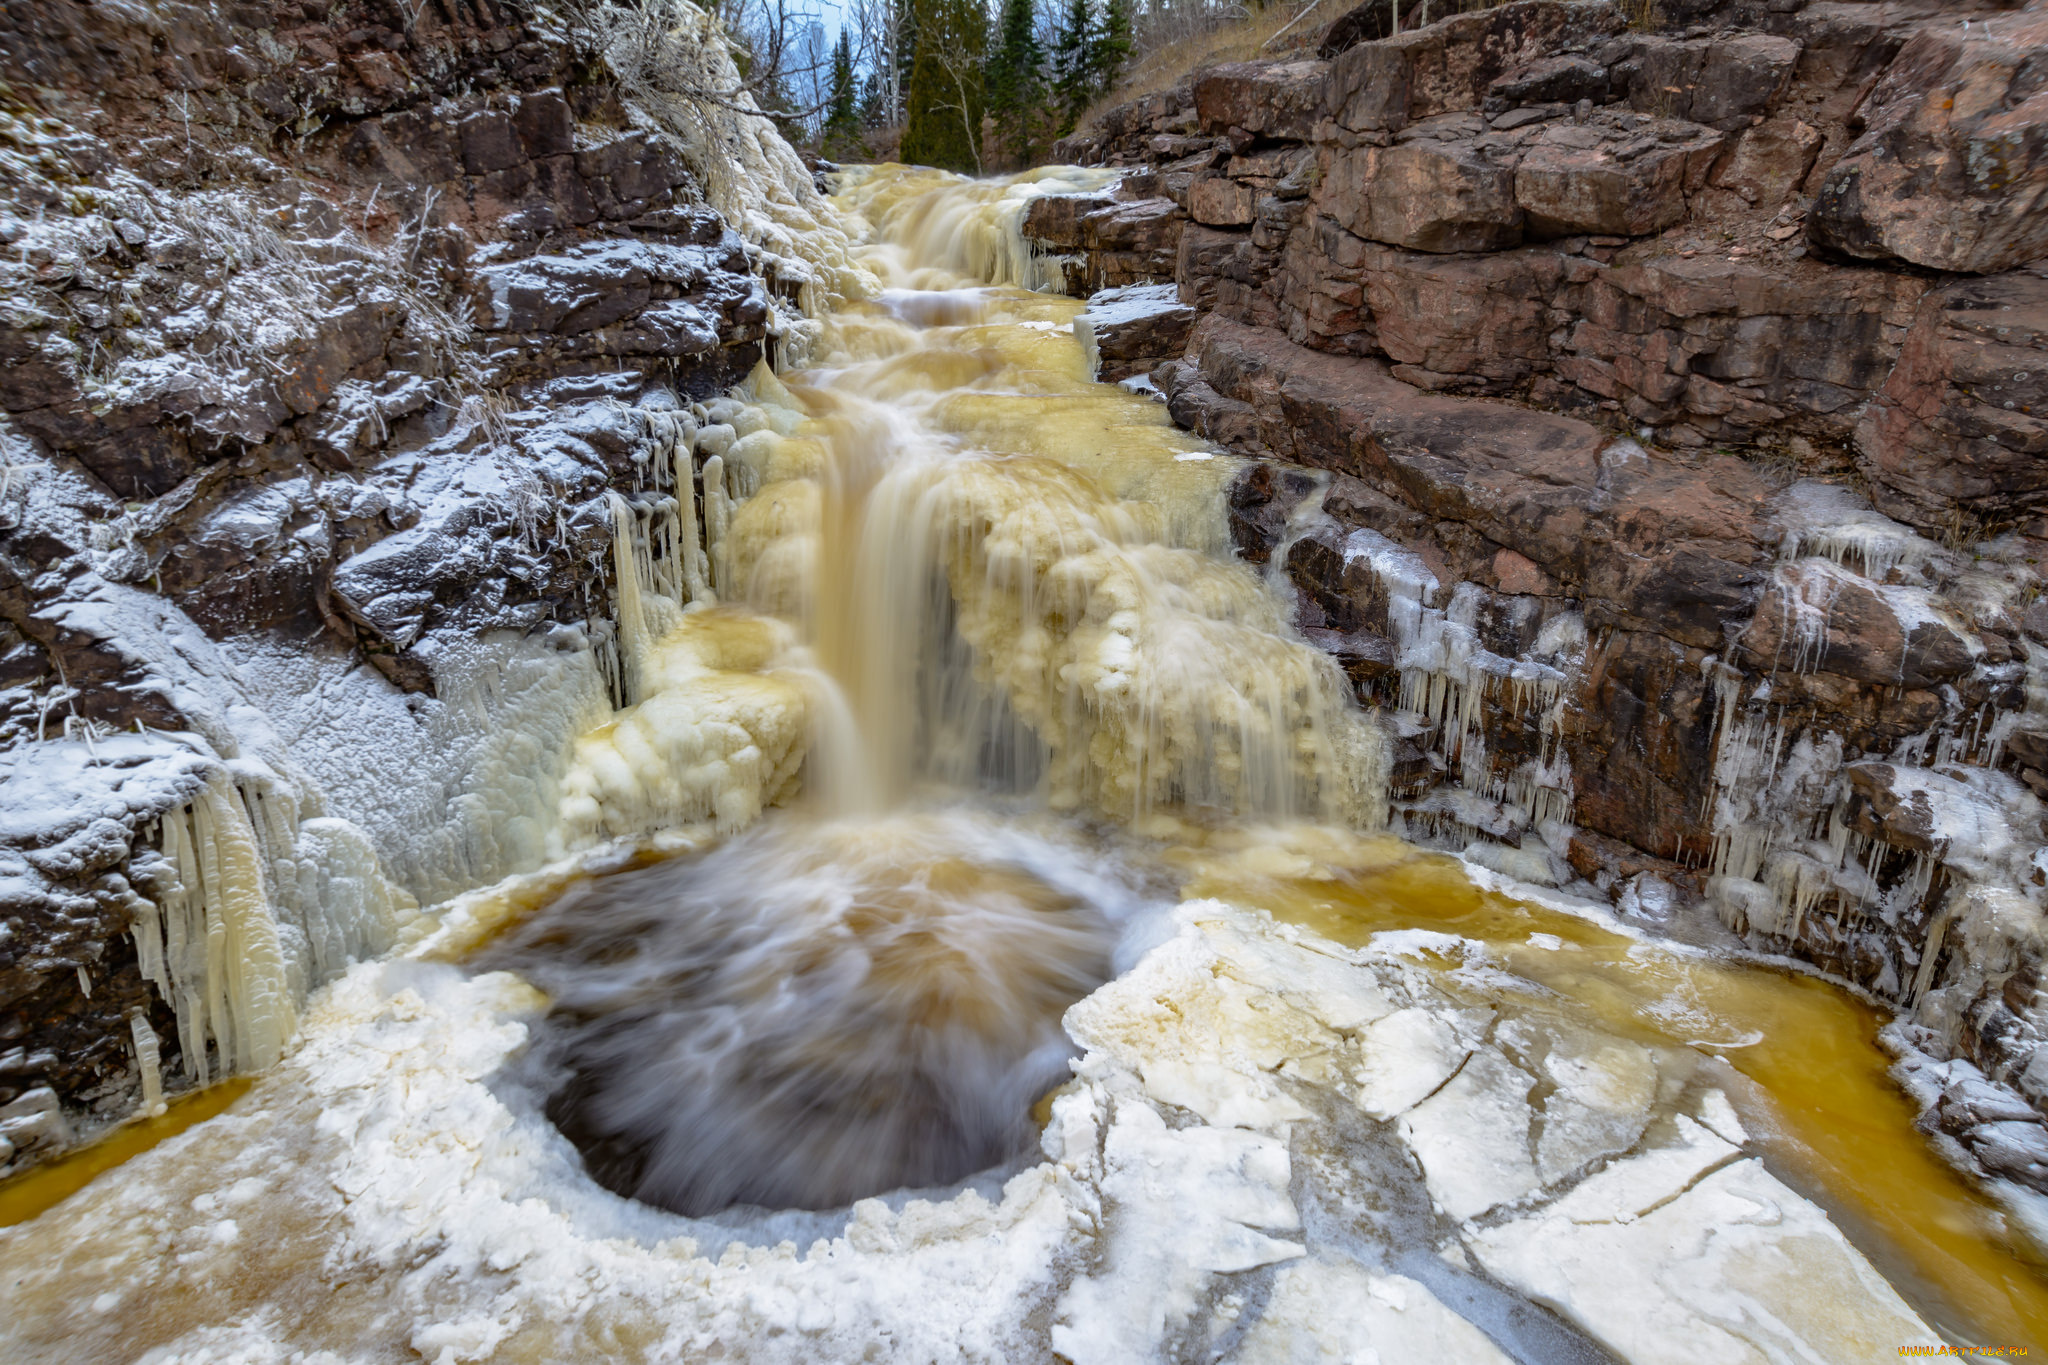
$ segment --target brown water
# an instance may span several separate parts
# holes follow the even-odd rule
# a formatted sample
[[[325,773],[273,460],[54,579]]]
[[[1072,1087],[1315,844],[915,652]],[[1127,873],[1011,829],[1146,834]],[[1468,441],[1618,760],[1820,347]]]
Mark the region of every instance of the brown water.
[[[1822,1206],[1911,1302],[1952,1338],[1980,1345],[2048,1345],[2048,1280],[2030,1248],[2014,1239],[1999,1208],[1937,1155],[1913,1126],[1917,1109],[1886,1073],[1891,1060],[1874,1040],[1884,1015],[1840,988],[1806,975],[1671,950],[1607,930],[1585,919],[1479,888],[1455,859],[1386,840],[1331,841],[1291,868],[1256,850],[1181,850],[1175,858],[1192,873],[1185,893],[1255,905],[1345,944],[1359,945],[1383,930],[1436,929],[1483,942],[1518,974],[1542,983],[1581,1006],[1606,1029],[1644,1042],[1686,1045],[1724,1061],[1754,1085],[1729,1087],[1775,1171]],[[1561,942],[1562,948],[1531,941],[1541,934]]]
[[[208,1088],[171,1099],[162,1115],[143,1118],[123,1125],[96,1142],[0,1184],[0,1228],[31,1220],[142,1152],[224,1111],[250,1089],[249,1078],[231,1078]]]
[[[862,264],[890,288],[828,317],[812,369],[753,380],[753,405],[707,501],[704,564],[658,564],[655,547],[623,538],[622,650],[630,704],[577,742],[561,824],[578,839],[688,826],[677,861],[610,864],[641,899],[610,903],[589,870],[552,870],[467,899],[420,953],[477,966],[495,954],[544,982],[550,946],[592,971],[556,983],[575,1012],[650,1020],[684,1085],[702,1069],[730,1103],[689,1112],[768,1174],[755,1184],[680,1176],[669,1204],[695,1209],[739,1197],[830,1203],[892,1180],[952,1178],[968,1161],[850,1166],[828,1137],[874,1130],[862,1087],[939,1114],[965,1095],[993,1116],[972,1159],[1016,1148],[1010,1126],[1044,1087],[1058,1009],[1104,973],[1108,931],[1161,893],[1227,899],[1353,945],[1387,929],[1430,928],[1473,940],[1515,974],[1553,990],[1604,1030],[1727,1068],[1725,1084],[1779,1175],[1821,1203],[1910,1301],[1951,1338],[1989,1345],[2048,1344],[2048,1288],[1992,1204],[1942,1162],[1912,1126],[1913,1108],[1887,1077],[1875,1011],[1820,981],[1640,941],[1571,914],[1477,888],[1454,859],[1356,831],[1383,816],[1383,745],[1333,664],[1291,630],[1285,607],[1228,550],[1222,498],[1237,465],[1172,427],[1160,407],[1092,379],[1071,325],[1079,304],[1014,287],[1035,282],[1002,187],[886,168],[857,180],[839,202],[870,231]],[[207,1090],[75,1157],[0,1188],[0,1225],[34,1218],[96,1178],[112,1207],[119,1163],[232,1104],[236,1083]],[[150,1237],[114,1231],[104,1258],[38,1290],[41,1339],[60,1339],[77,1301],[154,1273]],[[82,1199],[0,1251],[0,1266],[49,1262],[94,1225]],[[291,1313],[327,1272],[318,1228],[305,1228],[262,1299]],[[724,1052],[668,1030],[724,972],[721,1016],[755,1020]],[[614,1111],[658,1148],[679,1108],[632,1094],[633,1048],[600,1059],[623,1082]],[[326,1146],[294,1128],[318,1103],[300,1094],[262,1128],[280,1169]],[[339,1342],[386,1290],[365,1279],[319,1328]],[[359,1013],[307,1026],[333,1067],[351,1065],[342,1029],[364,1027]],[[810,1110],[752,1084],[765,1069],[837,1096]],[[142,1175],[187,1198],[200,1159],[189,1151]],[[739,855],[717,863],[716,836],[760,821]],[[707,866],[726,879],[708,907],[690,873]],[[786,1152],[770,1152],[778,1129],[803,1130]],[[872,1045],[915,1034],[925,1051]],[[603,971],[640,953],[639,976]],[[875,969],[824,983],[848,961]],[[777,993],[807,976],[832,988]],[[746,1036],[774,1043],[763,1064]],[[640,922],[665,906],[679,922]]]

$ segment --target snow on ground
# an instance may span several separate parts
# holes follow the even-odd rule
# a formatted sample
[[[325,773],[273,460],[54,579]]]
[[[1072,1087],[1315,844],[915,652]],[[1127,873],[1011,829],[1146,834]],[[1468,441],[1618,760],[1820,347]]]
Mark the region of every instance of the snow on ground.
[[[865,1199],[839,1215],[686,1220],[614,1197],[586,1179],[575,1151],[544,1119],[515,1062],[544,1001],[515,977],[408,958],[356,967],[313,999],[300,1049],[227,1113],[151,1151],[36,1221],[0,1233],[0,1274],[11,1286],[0,1354],[16,1362],[97,1358],[207,1360],[678,1360],[730,1355],[756,1361],[1145,1359],[1463,1361],[1598,1358],[1593,1342],[1628,1360],[1863,1361],[1936,1338],[1813,1207],[1746,1156],[1727,1098],[1691,1070],[1684,1049],[1654,1050],[1592,1029],[1557,998],[1488,960],[1482,944],[1439,934],[1383,934],[1356,951],[1216,901],[1180,906],[1175,934],[1067,1015],[1083,1056],[1051,1107],[1040,1164],[936,1198]]]

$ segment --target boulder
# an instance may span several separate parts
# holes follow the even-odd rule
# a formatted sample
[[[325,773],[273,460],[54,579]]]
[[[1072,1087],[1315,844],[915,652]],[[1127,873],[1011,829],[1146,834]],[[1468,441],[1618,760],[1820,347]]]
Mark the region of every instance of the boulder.
[[[1699,191],[1723,146],[1723,137],[1702,126],[1666,119],[1647,122],[1604,112],[1585,123],[1560,122],[1549,124],[1523,153],[1513,176],[1515,204],[1526,214],[1529,233],[1545,238],[1581,233],[1642,236],[1673,226],[1687,217],[1687,195]]]
[[[1161,360],[1180,354],[1197,318],[1194,310],[1180,302],[1176,285],[1166,284],[1106,289],[1090,297],[1087,309],[1076,318],[1076,333],[1091,336],[1100,362],[1097,377],[1107,381],[1149,371]]]
[[[1495,251],[1519,244],[1523,215],[1515,200],[1514,148],[1497,138],[1457,136],[1474,131],[1467,119],[1453,118],[1433,127],[1425,122],[1413,131],[1421,134],[1385,148],[1366,146],[1350,151],[1331,149],[1325,153],[1325,171],[1315,199],[1318,210],[1358,237],[1429,252]]]
[[[1872,480],[1874,501],[1887,514],[1927,527],[1945,526],[1955,511],[1996,522],[2048,510],[2048,279],[2030,270],[1957,281],[1927,293],[1892,369],[1855,431],[1858,461]]]
[[[1761,672],[1830,673],[1864,683],[1921,689],[1951,681],[1969,672],[1981,650],[1974,637],[1936,611],[1923,590],[1878,585],[1828,560],[1812,558],[1779,565],[1738,645],[1741,659]]]
[[[1789,87],[1802,50],[1800,44],[1780,35],[1748,33],[1686,39],[1644,35],[1629,40],[1629,53],[1610,67],[1614,86],[1633,109],[1660,117],[1686,120],[1724,131],[1735,131],[1774,111]]]
[[[1354,132],[1392,132],[1422,118],[1481,108],[1496,80],[1542,59],[1587,51],[1627,27],[1625,18],[1609,0],[1521,0],[1487,10],[1456,15],[1421,29],[1376,42],[1360,42],[1329,62],[1327,109],[1341,127]]]
[[[1194,104],[1202,130],[1217,134],[1235,128],[1269,139],[1308,140],[1322,115],[1329,64],[1316,60],[1307,61],[1231,63],[1204,71],[1193,83]]]
[[[1900,260],[1940,270],[1986,273],[2008,270],[2048,254],[2048,88],[2038,74],[2048,62],[2048,12],[2035,4],[2024,11],[1926,27],[1904,45],[1861,109],[1865,129],[1828,174],[1807,224],[1810,239],[1817,247],[1864,260]]]
[[[1111,191],[1095,193],[1042,195],[1030,201],[1021,224],[1021,232],[1027,237],[1059,250],[1071,251],[1080,249],[1084,244],[1082,222],[1091,214],[1114,209],[1118,203]]]

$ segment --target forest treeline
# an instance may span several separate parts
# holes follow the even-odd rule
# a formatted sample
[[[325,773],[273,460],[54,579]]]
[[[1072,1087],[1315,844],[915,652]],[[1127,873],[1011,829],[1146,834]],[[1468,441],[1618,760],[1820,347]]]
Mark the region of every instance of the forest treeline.
[[[883,0],[880,40],[855,45],[853,33],[843,27],[832,50],[825,102],[799,131],[828,159],[867,160],[900,129],[897,159],[972,173],[1029,165],[1046,159],[1055,141],[1071,132],[1084,111],[1110,89],[1134,52],[1133,0],[1067,0],[1049,12],[1033,0],[1004,0],[992,11],[980,0]]]

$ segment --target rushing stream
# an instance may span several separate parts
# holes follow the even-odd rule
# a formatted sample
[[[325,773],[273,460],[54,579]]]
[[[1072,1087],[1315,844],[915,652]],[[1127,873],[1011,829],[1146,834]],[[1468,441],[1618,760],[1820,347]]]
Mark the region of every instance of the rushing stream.
[[[1295,635],[1280,597],[1230,553],[1222,499],[1239,462],[1174,429],[1159,405],[1092,379],[1072,300],[1047,293],[1016,227],[1018,196],[1091,183],[1088,172],[994,184],[890,168],[848,174],[839,207],[873,232],[861,260],[888,288],[827,318],[810,360],[691,420],[702,489],[649,518],[619,503],[617,713],[578,740],[561,783],[564,837],[603,850],[456,900],[387,961],[356,966],[309,1005],[295,1052],[245,1089],[236,1080],[0,1191],[7,1359],[589,1359],[1518,1359],[1873,1359],[1909,1343],[2048,1344],[2048,1290],[2025,1237],[1927,1147],[1875,1041],[1876,1013],[1827,984],[1650,939],[1598,909],[1520,889],[1384,834],[1385,738],[1333,662]],[[668,487],[686,489],[693,461],[680,437]]]

